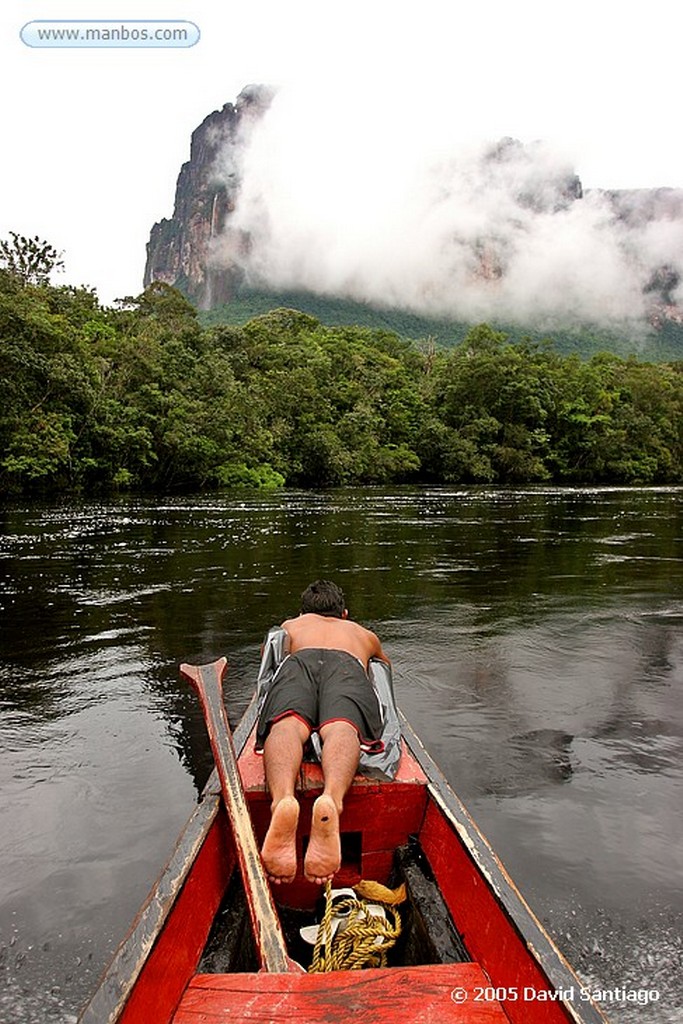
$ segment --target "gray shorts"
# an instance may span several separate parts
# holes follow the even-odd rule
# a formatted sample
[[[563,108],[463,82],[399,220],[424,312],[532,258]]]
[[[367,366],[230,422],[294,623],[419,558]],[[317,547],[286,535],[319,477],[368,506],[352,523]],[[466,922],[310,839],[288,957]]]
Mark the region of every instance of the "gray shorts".
[[[383,749],[381,738],[383,727],[380,705],[373,685],[358,659],[344,651],[322,648],[307,648],[285,658],[277,672],[260,713],[257,734],[256,749],[261,750],[271,725],[280,719],[292,715],[302,720],[312,732],[333,721],[347,721],[356,728],[363,750],[379,754]]]

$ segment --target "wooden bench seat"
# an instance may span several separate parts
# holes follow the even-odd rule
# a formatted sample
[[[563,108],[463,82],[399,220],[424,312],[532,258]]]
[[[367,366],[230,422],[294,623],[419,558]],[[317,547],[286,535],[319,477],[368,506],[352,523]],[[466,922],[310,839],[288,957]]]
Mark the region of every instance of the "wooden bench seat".
[[[338,1024],[356,1016],[360,1024],[386,1024],[389,1020],[407,1024],[510,1024],[499,1002],[480,996],[491,983],[477,963],[461,963],[402,968],[331,972],[325,975],[248,973],[227,975],[196,975],[188,987],[173,1018],[173,1024],[318,1024]],[[452,993],[458,989],[464,990],[468,996],[461,1002],[455,1002]]]

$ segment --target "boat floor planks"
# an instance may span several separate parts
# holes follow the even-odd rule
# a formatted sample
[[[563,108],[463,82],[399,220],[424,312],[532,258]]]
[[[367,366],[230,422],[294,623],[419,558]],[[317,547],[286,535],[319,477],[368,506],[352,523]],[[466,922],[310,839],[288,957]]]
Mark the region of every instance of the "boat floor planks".
[[[356,1015],[366,1024],[385,1024],[392,1020],[400,1020],[401,1024],[510,1024],[499,1002],[486,999],[481,995],[491,983],[477,963],[414,967],[299,975],[285,974],[197,975],[190,984],[173,1018],[172,1024],[297,1024],[337,1024]],[[461,1003],[456,1003],[451,994],[458,989]]]

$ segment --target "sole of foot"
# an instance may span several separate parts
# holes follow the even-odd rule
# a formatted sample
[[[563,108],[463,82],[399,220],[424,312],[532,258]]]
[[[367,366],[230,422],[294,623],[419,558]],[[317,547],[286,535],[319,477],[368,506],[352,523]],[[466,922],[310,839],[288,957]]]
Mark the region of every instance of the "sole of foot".
[[[314,803],[312,817],[311,833],[304,863],[304,874],[307,880],[319,884],[323,884],[331,880],[341,866],[341,849],[339,829],[339,813],[332,798],[323,794]]]
[[[272,811],[271,820],[261,851],[261,857],[269,880],[276,884],[289,883],[295,878],[297,866],[296,855],[296,836],[299,814],[299,804],[295,797],[285,797],[275,805]]]

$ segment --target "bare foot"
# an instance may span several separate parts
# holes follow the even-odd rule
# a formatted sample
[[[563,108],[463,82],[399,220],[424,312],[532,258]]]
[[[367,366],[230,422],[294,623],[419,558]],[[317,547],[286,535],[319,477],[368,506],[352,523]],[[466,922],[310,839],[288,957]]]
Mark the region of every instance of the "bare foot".
[[[299,803],[294,796],[285,796],[272,808],[271,821],[261,851],[262,860],[269,879],[276,884],[292,882],[296,874],[296,835],[299,813]]]
[[[311,833],[304,863],[304,873],[309,882],[323,884],[332,879],[341,866],[341,849],[339,829],[339,812],[332,798],[324,793],[313,804]]]

